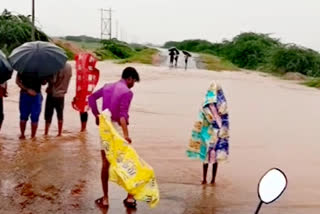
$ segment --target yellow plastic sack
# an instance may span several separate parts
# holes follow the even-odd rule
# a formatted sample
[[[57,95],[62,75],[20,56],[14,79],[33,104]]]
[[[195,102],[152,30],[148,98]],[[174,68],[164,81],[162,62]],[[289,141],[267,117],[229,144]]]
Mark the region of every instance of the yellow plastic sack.
[[[110,163],[109,176],[109,180],[116,183],[125,189],[128,193],[133,195],[136,200],[144,201],[148,203],[152,209],[154,207],[159,203],[159,192],[157,183],[155,178],[155,174],[151,166],[148,165],[145,161],[140,158],[136,152],[116,130],[113,126],[110,119],[110,111],[106,111],[99,117],[100,121],[99,130],[101,138],[101,142],[106,154],[106,157]]]

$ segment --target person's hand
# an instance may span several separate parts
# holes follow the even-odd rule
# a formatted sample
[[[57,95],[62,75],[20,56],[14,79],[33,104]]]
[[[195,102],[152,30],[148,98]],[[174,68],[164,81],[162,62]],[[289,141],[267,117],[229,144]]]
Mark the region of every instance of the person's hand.
[[[99,118],[100,117],[96,116],[96,125],[99,126],[100,122],[99,123]]]
[[[27,93],[31,96],[36,96],[37,94],[37,92],[31,89],[27,89]]]
[[[126,141],[130,144],[132,143],[132,141],[130,137],[128,136],[126,136],[124,137]]]

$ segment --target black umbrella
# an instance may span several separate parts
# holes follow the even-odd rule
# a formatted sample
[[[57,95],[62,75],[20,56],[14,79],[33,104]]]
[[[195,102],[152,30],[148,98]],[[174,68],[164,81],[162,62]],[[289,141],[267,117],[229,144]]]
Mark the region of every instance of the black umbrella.
[[[192,57],[192,56],[189,52],[185,51],[182,51],[184,55],[189,56],[187,57]]]
[[[50,76],[56,73],[65,66],[66,60],[67,62],[67,57],[64,50],[55,45],[51,43],[47,42],[35,41],[37,42],[29,42],[24,44],[13,50],[13,51],[9,57],[9,60],[13,68],[20,73],[36,73],[40,77],[45,77]]]
[[[169,52],[176,52],[176,54],[179,54],[179,50],[177,48],[173,47],[169,49]]]
[[[2,84],[11,78],[13,70],[4,53],[0,50],[0,84]]]

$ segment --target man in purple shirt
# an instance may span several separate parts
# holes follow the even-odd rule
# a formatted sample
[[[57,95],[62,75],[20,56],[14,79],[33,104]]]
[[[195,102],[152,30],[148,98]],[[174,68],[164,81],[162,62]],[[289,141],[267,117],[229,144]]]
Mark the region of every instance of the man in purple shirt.
[[[89,98],[89,105],[92,110],[92,112],[96,118],[96,124],[99,125],[99,113],[96,101],[101,98],[103,99],[102,110],[108,109],[111,113],[111,119],[114,126],[118,131],[121,127],[123,133],[123,137],[130,143],[132,142],[128,132],[129,117],[128,113],[131,101],[133,97],[133,92],[129,89],[134,86],[135,82],[139,82],[140,78],[138,73],[134,67],[128,67],[124,69],[122,75],[122,79],[114,83],[107,84],[93,94]],[[101,152],[102,162],[102,166],[101,177],[104,196],[96,200],[96,202],[99,206],[104,208],[109,206],[108,195],[109,164],[104,150],[102,147]],[[128,207],[136,208],[136,202],[132,195],[128,195],[128,197],[124,200],[124,204]]]

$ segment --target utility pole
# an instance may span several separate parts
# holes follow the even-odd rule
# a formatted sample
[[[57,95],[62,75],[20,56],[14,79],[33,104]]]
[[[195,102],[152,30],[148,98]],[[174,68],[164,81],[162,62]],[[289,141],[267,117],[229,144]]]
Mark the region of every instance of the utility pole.
[[[32,0],[32,27],[31,40],[34,41],[35,41],[35,0]]]
[[[111,8],[107,10],[105,9],[101,9],[101,40],[102,40],[107,36],[111,41],[112,37],[112,12],[113,12]],[[106,15],[107,14],[109,15]]]

